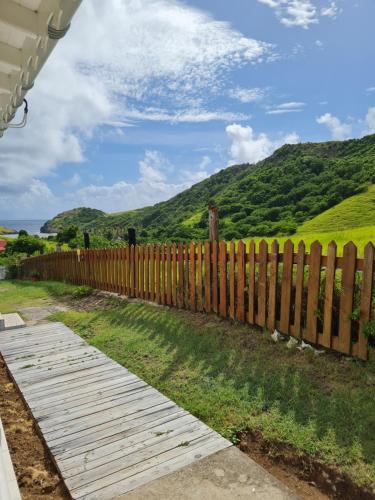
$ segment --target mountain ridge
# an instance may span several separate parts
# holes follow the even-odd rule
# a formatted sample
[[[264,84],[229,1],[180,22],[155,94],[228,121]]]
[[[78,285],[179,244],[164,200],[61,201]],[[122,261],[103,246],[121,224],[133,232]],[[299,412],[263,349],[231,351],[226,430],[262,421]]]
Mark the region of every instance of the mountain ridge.
[[[267,158],[255,164],[235,165],[224,169],[166,201],[138,209],[108,214],[96,209],[81,208],[59,214],[45,224],[59,230],[74,222],[83,230],[91,230],[103,234],[110,233],[124,235],[128,227],[136,227],[139,241],[201,240],[207,238],[207,204],[214,203],[219,207],[220,233],[224,239],[243,238],[253,235],[268,236],[294,233],[299,226],[349,197],[365,191],[370,185],[375,183],[375,134],[358,139],[289,145],[284,145]]]

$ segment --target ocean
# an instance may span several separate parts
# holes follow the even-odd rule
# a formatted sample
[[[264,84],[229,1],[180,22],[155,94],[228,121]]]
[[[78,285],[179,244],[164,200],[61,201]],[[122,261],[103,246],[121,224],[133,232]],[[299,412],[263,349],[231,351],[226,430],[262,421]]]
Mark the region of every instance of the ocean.
[[[0,219],[0,226],[2,226],[10,229],[14,229],[18,231],[22,229],[26,230],[30,235],[37,235],[41,237],[46,237],[50,235],[40,233],[40,229],[42,225],[47,221],[43,220],[4,220]],[[5,235],[8,237],[17,237],[17,235]]]

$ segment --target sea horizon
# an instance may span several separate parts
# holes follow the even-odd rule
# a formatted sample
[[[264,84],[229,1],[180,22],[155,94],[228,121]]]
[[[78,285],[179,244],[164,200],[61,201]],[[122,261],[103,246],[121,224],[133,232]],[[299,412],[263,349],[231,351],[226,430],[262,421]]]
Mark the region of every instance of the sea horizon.
[[[37,235],[41,237],[46,237],[50,234],[44,234],[40,232],[40,228],[46,221],[46,219],[0,219],[0,225],[8,229],[12,229],[18,231],[22,230],[26,230],[30,235]],[[0,236],[12,237],[17,237],[17,234],[5,234]]]

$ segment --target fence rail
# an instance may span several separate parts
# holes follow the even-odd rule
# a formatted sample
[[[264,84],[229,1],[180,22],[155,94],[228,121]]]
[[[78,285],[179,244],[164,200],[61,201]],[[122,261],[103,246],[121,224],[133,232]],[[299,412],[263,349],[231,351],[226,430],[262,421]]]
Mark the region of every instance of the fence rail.
[[[276,239],[269,248],[265,241],[260,242],[258,253],[252,240],[247,246],[241,241],[237,243],[233,242],[148,245],[109,249],[62,252],[29,258],[23,261],[23,276],[30,277],[37,271],[43,279],[52,279],[87,285],[100,289],[180,308],[209,313],[213,312],[225,317],[282,332],[315,344],[363,359],[368,359],[368,344],[364,329],[374,315],[374,247],[371,242],[366,245],[363,258],[357,258],[357,247],[351,242],[345,245],[342,257],[337,257],[336,243],[332,242],[328,245],[327,255],[323,257],[321,244],[315,241],[307,254],[304,242],[300,242],[295,252],[293,243],[289,239],[284,245],[282,253]]]

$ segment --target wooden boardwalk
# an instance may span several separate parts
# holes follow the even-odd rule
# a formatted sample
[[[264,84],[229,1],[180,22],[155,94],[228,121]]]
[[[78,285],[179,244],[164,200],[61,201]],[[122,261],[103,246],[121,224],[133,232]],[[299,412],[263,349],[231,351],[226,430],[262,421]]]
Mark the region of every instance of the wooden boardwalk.
[[[133,374],[84,341],[62,323],[52,323],[0,332],[0,350],[11,374],[32,414],[73,499],[110,499],[126,493],[138,487],[230,446],[230,443],[200,421]]]

